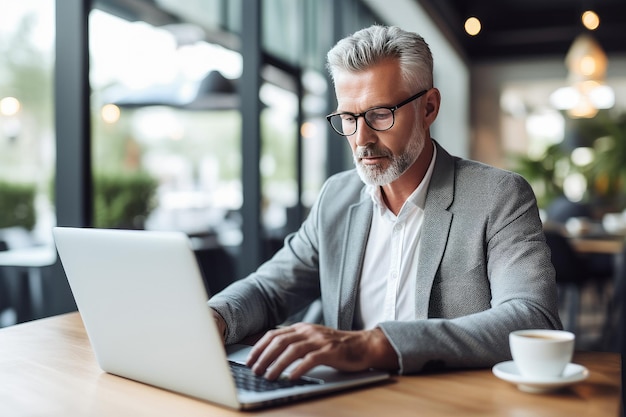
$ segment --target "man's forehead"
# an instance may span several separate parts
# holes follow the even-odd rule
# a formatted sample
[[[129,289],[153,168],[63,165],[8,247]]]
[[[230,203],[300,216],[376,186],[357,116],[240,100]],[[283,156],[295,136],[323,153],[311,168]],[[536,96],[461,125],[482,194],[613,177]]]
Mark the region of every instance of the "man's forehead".
[[[357,113],[373,107],[382,106],[391,106],[411,95],[411,92],[398,81],[390,80],[386,82],[380,79],[371,81],[365,80],[356,83],[354,79],[348,79],[344,82],[336,83],[335,88],[335,92],[337,100],[337,110]]]

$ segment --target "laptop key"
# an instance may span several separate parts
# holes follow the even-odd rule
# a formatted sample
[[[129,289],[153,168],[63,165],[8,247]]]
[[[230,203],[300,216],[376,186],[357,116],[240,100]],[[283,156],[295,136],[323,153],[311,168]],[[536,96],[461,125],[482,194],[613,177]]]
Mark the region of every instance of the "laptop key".
[[[230,369],[235,381],[237,387],[244,390],[258,392],[262,392],[297,386],[301,386],[321,383],[322,382],[311,379],[305,379],[301,378],[293,381],[285,379],[280,379],[272,381],[257,375],[248,367],[244,365],[235,362],[229,361]]]

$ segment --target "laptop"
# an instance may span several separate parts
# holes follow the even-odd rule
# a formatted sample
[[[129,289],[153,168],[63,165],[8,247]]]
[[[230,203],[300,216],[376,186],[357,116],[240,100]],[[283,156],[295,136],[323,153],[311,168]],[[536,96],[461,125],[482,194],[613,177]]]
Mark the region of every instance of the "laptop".
[[[254,409],[387,380],[391,374],[377,371],[345,373],[326,366],[316,367],[294,384],[282,377],[276,384],[255,375],[244,365],[250,346],[240,345],[224,346],[207,304],[209,296],[188,236],[181,232],[141,231],[109,229],[54,227],[53,234],[58,253],[99,366],[105,372],[236,409]],[[253,380],[243,387],[237,387],[242,372]],[[249,384],[272,385],[258,388]]]

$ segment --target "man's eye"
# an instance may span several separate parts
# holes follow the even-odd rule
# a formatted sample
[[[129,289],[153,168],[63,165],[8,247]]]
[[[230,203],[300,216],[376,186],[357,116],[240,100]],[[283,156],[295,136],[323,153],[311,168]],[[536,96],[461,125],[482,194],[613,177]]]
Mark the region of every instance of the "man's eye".
[[[349,114],[342,114],[341,117],[342,121],[345,122],[350,122],[350,123],[354,122],[355,119],[354,116],[353,116]]]
[[[390,111],[386,110],[382,110],[380,111],[372,111],[368,113],[368,118],[370,121],[383,120],[384,120],[390,117],[391,113]]]

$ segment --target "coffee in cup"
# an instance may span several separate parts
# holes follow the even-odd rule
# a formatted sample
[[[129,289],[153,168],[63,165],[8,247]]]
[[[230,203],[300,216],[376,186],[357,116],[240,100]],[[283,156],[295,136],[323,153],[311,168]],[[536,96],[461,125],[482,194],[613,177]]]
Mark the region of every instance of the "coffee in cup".
[[[509,340],[512,357],[519,372],[522,376],[530,378],[548,378],[557,377],[561,375],[567,364],[571,362],[574,349],[575,335],[571,332],[559,330],[535,329],[512,331],[509,336]]]

